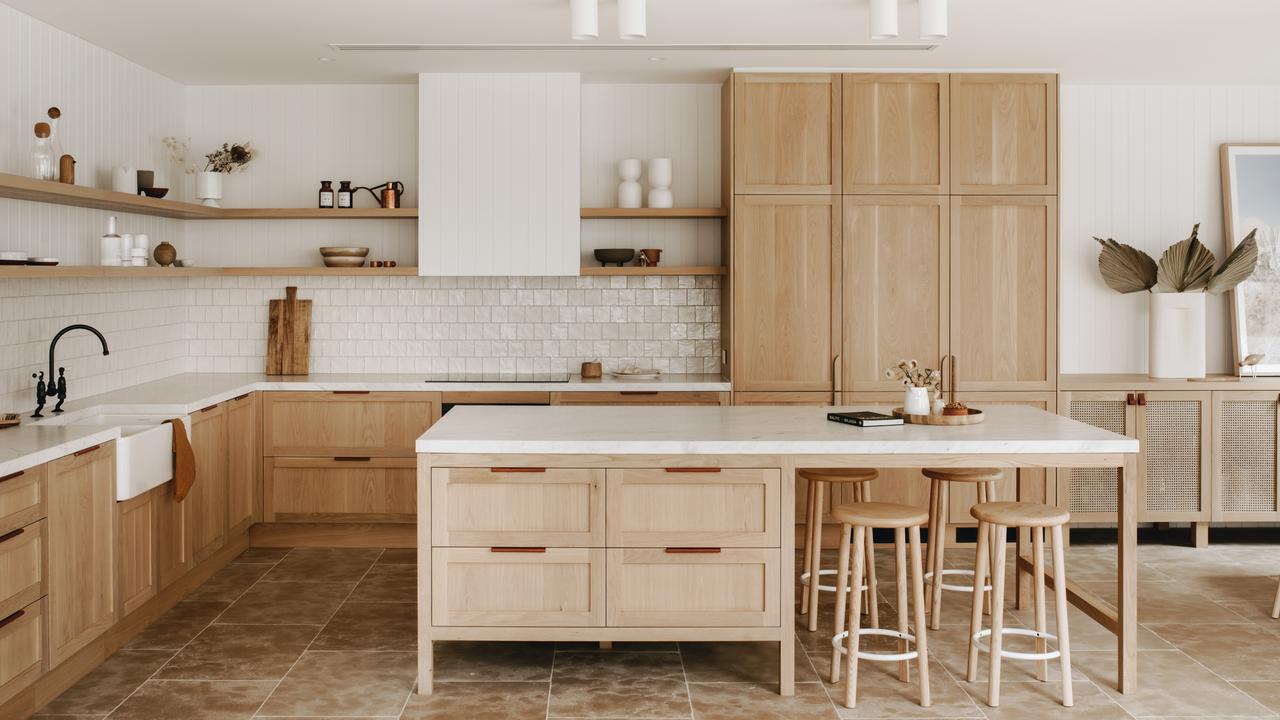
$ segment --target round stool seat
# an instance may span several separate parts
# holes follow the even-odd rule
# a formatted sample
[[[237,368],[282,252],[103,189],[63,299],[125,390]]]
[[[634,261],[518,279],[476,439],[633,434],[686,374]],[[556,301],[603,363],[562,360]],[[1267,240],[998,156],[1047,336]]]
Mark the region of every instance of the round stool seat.
[[[865,502],[838,506],[833,509],[832,514],[836,520],[850,525],[877,528],[906,528],[924,525],[929,518],[926,511],[913,506],[889,503]]]
[[[842,469],[832,468],[824,468],[822,469],[802,469],[798,470],[799,477],[811,482],[816,481],[832,483],[859,483],[872,481],[878,477],[877,469],[863,468]]]
[[[1066,524],[1071,517],[1068,511],[1055,507],[1036,503],[1018,502],[994,502],[975,505],[971,510],[972,516],[982,522],[1009,527],[1052,527]]]
[[[931,479],[955,482],[965,482],[978,483],[999,481],[1004,477],[1001,469],[991,468],[923,468],[921,474]]]

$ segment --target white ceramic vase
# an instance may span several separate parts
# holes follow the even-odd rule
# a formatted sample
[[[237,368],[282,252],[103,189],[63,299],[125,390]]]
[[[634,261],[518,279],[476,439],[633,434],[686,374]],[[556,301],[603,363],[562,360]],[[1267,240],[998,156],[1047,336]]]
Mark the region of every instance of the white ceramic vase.
[[[904,395],[903,412],[911,415],[929,415],[931,411],[931,407],[930,396],[928,387],[921,387],[907,386],[904,391]]]
[[[673,208],[673,197],[670,188],[673,178],[673,170],[671,158],[657,158],[649,160],[649,182],[651,189],[649,195],[649,208]]]
[[[1206,355],[1205,318],[1206,293],[1201,292],[1169,293],[1152,292],[1150,296],[1149,341],[1149,375],[1154,378],[1205,378]]]
[[[222,188],[222,173],[212,172],[199,172],[196,177],[196,197],[201,200],[201,204],[208,207],[220,207],[219,200],[223,197]]]
[[[642,188],[639,182],[642,171],[642,164],[640,159],[634,158],[619,160],[618,167],[618,175],[622,181],[618,188],[618,208],[642,208]]]
[[[112,191],[133,195],[138,194],[137,181],[137,172],[135,168],[123,167],[116,166],[112,170]]]

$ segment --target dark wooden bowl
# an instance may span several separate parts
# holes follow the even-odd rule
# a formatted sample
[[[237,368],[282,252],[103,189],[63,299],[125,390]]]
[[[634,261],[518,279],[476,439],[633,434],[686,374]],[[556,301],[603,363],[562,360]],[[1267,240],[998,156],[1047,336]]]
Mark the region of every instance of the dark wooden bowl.
[[[604,266],[611,264],[615,264],[620,267],[634,259],[635,255],[635,249],[598,249],[594,251],[594,257]]]

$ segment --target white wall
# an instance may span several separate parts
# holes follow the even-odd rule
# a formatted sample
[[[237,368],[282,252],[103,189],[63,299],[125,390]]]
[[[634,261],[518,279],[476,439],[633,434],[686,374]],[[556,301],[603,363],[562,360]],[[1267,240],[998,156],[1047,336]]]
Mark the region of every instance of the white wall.
[[[1201,222],[1199,238],[1222,260],[1226,255],[1222,219],[1219,144],[1226,142],[1280,142],[1280,87],[1202,86],[1061,86],[1061,370],[1063,374],[1147,372],[1147,294],[1118,295],[1106,287],[1096,272],[1097,245],[1091,236],[1110,237],[1143,250],[1157,259],[1167,246],[1187,236],[1195,222]],[[1229,318],[1225,298],[1209,297],[1207,371],[1232,373]]]

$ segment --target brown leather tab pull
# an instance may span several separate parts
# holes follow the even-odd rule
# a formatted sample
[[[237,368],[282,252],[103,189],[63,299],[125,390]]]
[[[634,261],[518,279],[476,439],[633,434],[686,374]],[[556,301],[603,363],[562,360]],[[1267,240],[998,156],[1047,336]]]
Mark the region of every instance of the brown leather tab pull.
[[[721,472],[721,468],[717,467],[671,467],[665,468],[665,472],[672,473],[717,473]]]
[[[492,467],[488,469],[493,473],[546,473],[546,467]]]
[[[668,547],[663,550],[667,554],[717,554],[721,553],[721,548],[717,547],[708,548],[692,547]]]
[[[523,553],[528,554],[543,553],[547,552],[545,547],[490,547],[490,553]]]

